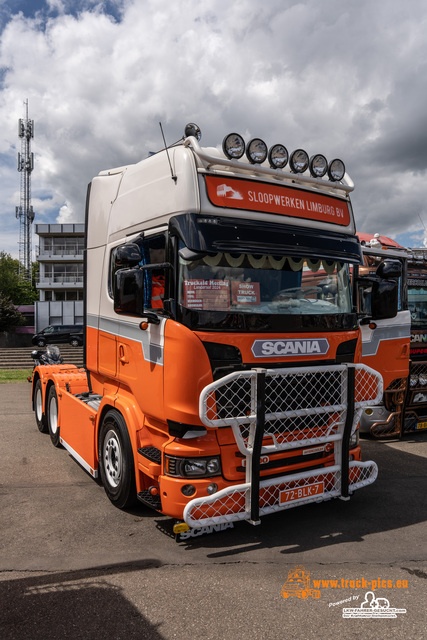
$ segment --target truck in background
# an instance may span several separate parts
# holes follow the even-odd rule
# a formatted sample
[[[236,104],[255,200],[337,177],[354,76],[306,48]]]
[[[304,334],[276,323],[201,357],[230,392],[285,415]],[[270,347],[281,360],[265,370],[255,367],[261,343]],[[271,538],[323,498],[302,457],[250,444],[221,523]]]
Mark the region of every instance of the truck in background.
[[[358,307],[361,317],[362,347],[362,362],[380,371],[383,377],[384,389],[383,402],[373,407],[365,407],[361,415],[360,434],[366,433],[378,438],[400,435],[403,429],[404,407],[409,377],[409,351],[411,320],[408,306],[406,282],[407,278],[407,254],[405,249],[389,238],[358,232],[358,236],[362,243],[363,265],[359,267],[356,288]],[[397,262],[400,266],[400,274],[396,280],[398,284],[398,311],[394,318],[382,318],[372,307],[375,303],[372,286],[377,274],[389,265]]]
[[[414,248],[408,250],[407,292],[409,309],[411,317],[410,370],[408,390],[405,403],[404,433],[421,432],[427,430],[427,248]]]
[[[53,445],[62,446],[95,478],[99,473],[108,498],[119,508],[129,507],[135,499],[193,528],[245,520],[258,525],[261,515],[335,497],[346,499],[357,489],[373,483],[377,475],[377,464],[362,460],[357,431],[362,410],[382,400],[382,377],[361,361],[361,332],[351,290],[350,267],[362,261],[349,195],[354,186],[341,160],[326,161],[324,155],[310,157],[299,148],[290,155],[281,143],[268,148],[258,137],[246,143],[237,133],[226,136],[221,149],[200,147],[198,126],[188,125],[183,140],[136,164],[100,172],[89,185],[86,210],[85,367],[81,369],[68,365],[36,367],[33,377],[33,403],[39,430],[49,432]],[[398,298],[394,272],[377,278],[376,307],[384,317],[396,315]]]
[[[396,436],[400,437],[406,433],[423,432],[427,427],[427,249],[419,248],[403,248],[394,241],[384,236],[358,233],[362,242],[366,271],[370,260],[370,275],[375,261],[393,258],[401,260],[404,266],[400,290],[399,311],[394,321],[386,321],[389,327],[388,342],[389,346],[387,358],[396,358],[395,375],[384,403],[371,408],[366,406],[362,414],[360,431],[378,438]],[[372,366],[374,363],[365,358],[370,347],[370,336],[362,327],[364,361]],[[384,377],[384,386],[387,391],[387,373],[379,363],[388,361],[381,355],[377,367]],[[406,367],[407,371],[404,379],[402,375]],[[405,368],[405,359],[409,360]]]

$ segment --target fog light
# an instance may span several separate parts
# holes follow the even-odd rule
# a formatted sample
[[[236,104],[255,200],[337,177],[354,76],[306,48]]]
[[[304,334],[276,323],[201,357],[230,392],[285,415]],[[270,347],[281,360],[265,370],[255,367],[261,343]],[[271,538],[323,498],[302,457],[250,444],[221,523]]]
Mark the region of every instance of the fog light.
[[[196,493],[196,489],[193,485],[187,484],[189,485],[184,485],[181,489],[181,491],[183,495],[188,497],[194,495],[195,491]]]
[[[349,448],[352,448],[356,447],[359,443],[359,432],[357,429],[350,437],[349,444]]]
[[[367,416],[371,416],[373,414],[373,410],[371,408],[367,408],[365,409],[365,413]]]
[[[427,376],[424,374],[420,374],[419,377],[419,384],[423,387],[427,386]]]
[[[212,483],[207,487],[207,491],[208,495],[211,495],[215,493],[218,489],[218,487],[216,483]]]
[[[412,374],[410,377],[410,387],[416,387],[418,383],[418,377],[416,374]]]

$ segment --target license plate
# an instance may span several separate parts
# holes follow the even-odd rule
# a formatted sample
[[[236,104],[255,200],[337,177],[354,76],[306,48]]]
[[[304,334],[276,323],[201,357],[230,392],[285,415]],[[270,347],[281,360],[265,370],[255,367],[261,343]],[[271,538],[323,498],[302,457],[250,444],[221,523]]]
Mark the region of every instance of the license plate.
[[[315,496],[324,494],[324,482],[323,481],[300,487],[293,489],[285,490],[280,492],[280,504],[283,504],[293,502]]]
[[[427,429],[427,421],[423,422],[416,423],[415,428],[417,430],[423,430]]]

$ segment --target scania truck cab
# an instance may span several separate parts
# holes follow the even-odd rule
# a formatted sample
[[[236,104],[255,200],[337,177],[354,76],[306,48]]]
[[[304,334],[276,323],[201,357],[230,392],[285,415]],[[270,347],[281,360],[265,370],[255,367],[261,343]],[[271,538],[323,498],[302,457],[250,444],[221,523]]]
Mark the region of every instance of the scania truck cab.
[[[182,140],[136,164],[101,172],[89,185],[86,218],[86,366],[81,369],[66,365],[38,367],[33,377],[33,402],[39,429],[49,431],[54,445],[62,444],[93,477],[99,473],[109,499],[118,507],[128,507],[135,498],[192,528],[244,520],[258,524],[262,515],[334,497],[346,499],[356,490],[375,481],[378,465],[362,459],[357,433],[363,407],[383,400],[382,376],[361,362],[361,334],[351,288],[350,267],[362,261],[349,195],[354,187],[340,159],[328,163],[322,154],[310,158],[301,148],[290,154],[281,143],[268,148],[260,138],[246,142],[238,133],[226,136],[221,147],[200,147],[198,126],[189,125]]]
[[[400,436],[403,429],[405,400],[408,386],[409,364],[409,348],[411,329],[411,318],[408,308],[407,283],[407,251],[393,240],[381,235],[357,232],[362,244],[363,264],[358,269],[358,278],[356,283],[358,306],[361,318],[362,348],[362,362],[382,373],[384,388],[383,402],[373,407],[365,407],[361,415],[360,433],[380,438]],[[398,289],[397,311],[395,315],[388,313],[384,314],[384,302],[377,308],[375,298],[379,286],[388,287],[389,283],[383,281],[386,273],[388,280],[392,279],[396,282]]]

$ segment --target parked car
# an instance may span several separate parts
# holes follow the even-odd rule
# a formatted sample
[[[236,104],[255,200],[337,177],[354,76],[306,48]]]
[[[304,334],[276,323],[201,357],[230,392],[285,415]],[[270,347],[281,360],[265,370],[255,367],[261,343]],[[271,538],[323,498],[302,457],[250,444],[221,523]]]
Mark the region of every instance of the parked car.
[[[84,329],[83,325],[51,325],[46,327],[32,337],[32,343],[37,346],[43,347],[47,344],[55,344],[68,343],[74,346],[81,346],[83,343],[84,335],[83,331]]]

